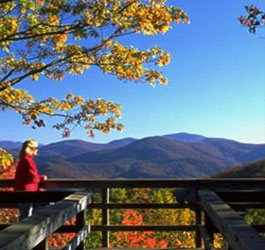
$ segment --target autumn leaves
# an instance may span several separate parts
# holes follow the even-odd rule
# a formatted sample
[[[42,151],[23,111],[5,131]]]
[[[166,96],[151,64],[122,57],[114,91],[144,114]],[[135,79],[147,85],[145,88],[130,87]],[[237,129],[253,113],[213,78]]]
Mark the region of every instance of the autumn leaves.
[[[117,121],[121,116],[121,105],[103,99],[91,100],[69,95],[61,100],[54,97],[39,100],[25,89],[21,89],[19,84],[27,78],[38,82],[46,77],[55,81],[62,81],[69,74],[82,74],[86,71],[98,68],[101,72],[113,75],[122,80],[146,82],[154,86],[158,83],[166,84],[167,80],[159,68],[167,65],[170,61],[170,54],[157,46],[142,50],[124,43],[119,37],[135,34],[152,35],[163,34],[169,30],[172,23],[188,23],[188,18],[185,12],[179,8],[166,5],[166,1],[160,0],[141,1],[137,0],[103,0],[99,1],[87,0],[15,0],[0,2],[0,108],[4,110],[10,109],[21,115],[24,124],[30,125],[34,128],[45,126],[45,116],[57,117],[56,123],[53,127],[61,131],[63,136],[68,137],[76,126],[82,126],[92,138],[97,130],[106,133],[112,130],[121,130],[124,126]]]

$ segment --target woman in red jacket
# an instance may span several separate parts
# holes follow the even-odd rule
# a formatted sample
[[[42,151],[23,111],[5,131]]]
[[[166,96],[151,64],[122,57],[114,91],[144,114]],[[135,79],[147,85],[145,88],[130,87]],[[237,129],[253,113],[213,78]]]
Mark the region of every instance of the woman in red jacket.
[[[23,143],[20,153],[19,157],[20,157],[17,168],[16,173],[14,190],[35,191],[39,191],[39,182],[46,180],[46,176],[38,174],[38,171],[34,159],[38,152],[38,143],[33,140],[28,140]],[[33,205],[30,203],[21,203],[19,205],[20,215],[20,219],[27,217],[32,215],[33,211]]]

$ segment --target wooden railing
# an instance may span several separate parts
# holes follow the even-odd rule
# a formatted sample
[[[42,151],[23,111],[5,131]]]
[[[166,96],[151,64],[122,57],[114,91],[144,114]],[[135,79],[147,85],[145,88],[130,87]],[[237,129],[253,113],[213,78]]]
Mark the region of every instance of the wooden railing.
[[[228,243],[231,249],[236,250],[265,249],[265,241],[257,233],[251,226],[247,225],[243,218],[236,213],[229,205],[222,200],[226,198],[226,192],[221,192],[219,195],[218,192],[214,192],[209,190],[200,190],[199,195],[203,211],[205,212],[205,223],[203,228],[202,226],[202,231],[204,242],[205,240],[206,249],[213,249],[213,235],[215,231],[221,232]],[[261,199],[257,199],[257,194],[261,195],[262,193],[263,208],[265,208],[265,192],[257,191],[248,192],[242,191],[233,192],[229,191],[228,193],[231,199],[231,193],[238,202],[246,202],[249,196],[246,196],[246,194],[255,196],[251,198],[252,202],[256,200],[259,204]],[[265,225],[262,225],[262,231],[264,233]],[[245,208],[244,204],[241,208]],[[223,196],[223,199],[219,198]],[[254,203],[251,204],[254,206]]]
[[[63,249],[84,249],[84,241],[89,231],[89,228],[86,224],[86,208],[89,202],[90,194],[82,192],[29,192],[19,191],[17,192],[0,192],[0,206],[3,207],[9,206],[10,207],[16,207],[18,202],[20,203],[27,202],[55,202],[54,204],[45,206],[44,208],[39,209],[31,216],[11,225],[1,225],[2,230],[0,232],[0,250],[32,250],[30,249],[39,250],[48,250],[48,237],[55,232],[71,232],[75,233],[74,238]],[[68,226],[64,225],[66,221],[70,220],[70,219],[76,216],[76,223],[72,226]]]
[[[247,225],[244,221],[235,211],[244,211],[250,208],[265,208],[265,179],[186,179],[152,180],[80,180],[52,179],[46,181],[44,185],[48,190],[55,189],[65,189],[70,188],[86,190],[92,190],[96,188],[101,190],[101,203],[92,203],[88,205],[89,209],[102,209],[102,225],[91,225],[91,231],[102,231],[102,248],[109,248],[109,232],[114,231],[190,231],[195,232],[195,247],[198,249],[214,249],[213,242],[213,233],[220,232],[227,241],[229,249],[238,250],[260,250],[265,249],[265,241],[257,234],[265,231],[265,225],[251,226]],[[157,226],[153,225],[136,226],[114,225],[110,225],[109,211],[112,209],[122,209],[125,208],[130,208],[134,209],[138,208],[157,209],[179,209],[188,208],[194,211],[196,224],[194,225],[161,225]],[[194,199],[187,202],[184,201],[170,204],[160,204],[148,203],[146,204],[110,203],[109,193],[111,188],[180,188],[192,190]],[[11,187],[13,184],[13,180],[0,180],[0,187]],[[246,232],[254,237],[249,245],[249,238],[242,236],[242,232]],[[12,203],[11,199],[5,203]],[[49,192],[42,192],[47,194],[49,197]],[[242,242],[246,242],[245,246]],[[234,220],[237,223],[233,224]],[[0,195],[0,202],[2,200]]]

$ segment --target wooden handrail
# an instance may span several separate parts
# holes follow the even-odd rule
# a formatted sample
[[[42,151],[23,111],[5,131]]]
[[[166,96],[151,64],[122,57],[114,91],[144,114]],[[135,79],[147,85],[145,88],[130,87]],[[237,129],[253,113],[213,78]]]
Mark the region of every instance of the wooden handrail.
[[[201,247],[201,241],[205,237],[205,242],[208,242],[211,250],[213,245],[209,240],[217,230],[214,224],[209,235],[203,224],[203,218],[209,217],[207,223],[211,224],[213,219],[209,214],[209,210],[203,206],[201,207],[203,199],[200,189],[210,189],[214,195],[219,195],[223,200],[223,204],[233,207],[237,210],[243,211],[249,208],[265,208],[265,179],[175,179],[135,180],[90,180],[84,179],[80,180],[72,179],[50,179],[44,182],[42,186],[49,190],[52,189],[58,191],[49,191],[43,193],[28,195],[27,201],[49,200],[49,195],[55,200],[60,198],[64,191],[57,190],[71,188],[87,190],[100,189],[102,192],[102,199],[100,203],[93,203],[87,206],[90,209],[101,209],[103,221],[102,225],[91,225],[91,231],[101,231],[103,236],[103,247],[108,248],[108,232],[113,231],[194,231],[196,234],[195,240],[197,248]],[[196,220],[196,225],[175,225],[131,226],[109,225],[109,216],[108,214],[110,209],[122,209],[125,208],[170,209],[178,209],[187,208],[191,209],[195,212]],[[194,194],[193,201],[166,204],[144,203],[131,204],[127,203],[110,203],[108,193],[110,188],[178,188],[182,189],[188,188],[192,190]],[[12,187],[14,180],[0,180],[0,187]],[[11,195],[6,201],[11,202],[16,202],[21,201],[21,197],[17,199]],[[62,226],[56,231],[63,232],[71,230],[69,227]],[[1,198],[5,196],[5,192],[0,193],[0,208],[2,204],[6,205]],[[260,232],[264,231],[260,225],[256,227]],[[236,250],[241,248],[234,248],[235,246],[231,245],[231,249]],[[208,215],[203,217],[202,210]],[[224,232],[220,232],[225,235],[227,228]]]
[[[55,231],[60,227],[68,220],[82,212],[86,209],[90,195],[86,193],[76,193],[66,196],[63,200],[36,211],[33,216],[24,219],[4,229],[0,233],[0,250],[7,250],[14,249],[27,250],[32,249],[39,245],[43,245],[43,249],[48,248],[43,243],[50,234]],[[83,235],[89,229],[85,227],[81,229]]]
[[[265,249],[265,240],[257,234],[255,230],[251,226],[247,225],[243,218],[241,217],[230,207],[215,193],[209,190],[200,190],[199,193],[200,198],[202,207],[211,221],[211,223],[217,227],[220,233],[222,233],[226,240],[229,244],[233,250],[258,250]],[[205,225],[205,226],[207,230],[207,225]]]
[[[98,179],[94,180],[88,179],[48,179],[43,183],[43,187],[48,188],[132,188],[136,187],[141,188],[149,187],[158,188],[176,188],[209,189],[213,190],[223,188],[227,189],[230,188],[248,189],[258,187],[265,187],[265,178],[204,178],[198,179],[192,178],[188,179],[182,179],[178,178],[176,179],[128,179],[124,180],[118,179]],[[14,179],[9,179],[5,180],[0,180],[0,187],[13,187],[14,183]]]

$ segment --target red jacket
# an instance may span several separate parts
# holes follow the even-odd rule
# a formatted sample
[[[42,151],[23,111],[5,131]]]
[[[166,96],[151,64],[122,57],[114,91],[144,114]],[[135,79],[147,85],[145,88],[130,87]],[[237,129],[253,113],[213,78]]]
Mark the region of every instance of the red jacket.
[[[19,160],[16,172],[14,189],[17,190],[36,191],[38,190],[40,180],[40,176],[38,173],[36,165],[33,159],[34,157],[33,155],[29,155],[27,154]]]

